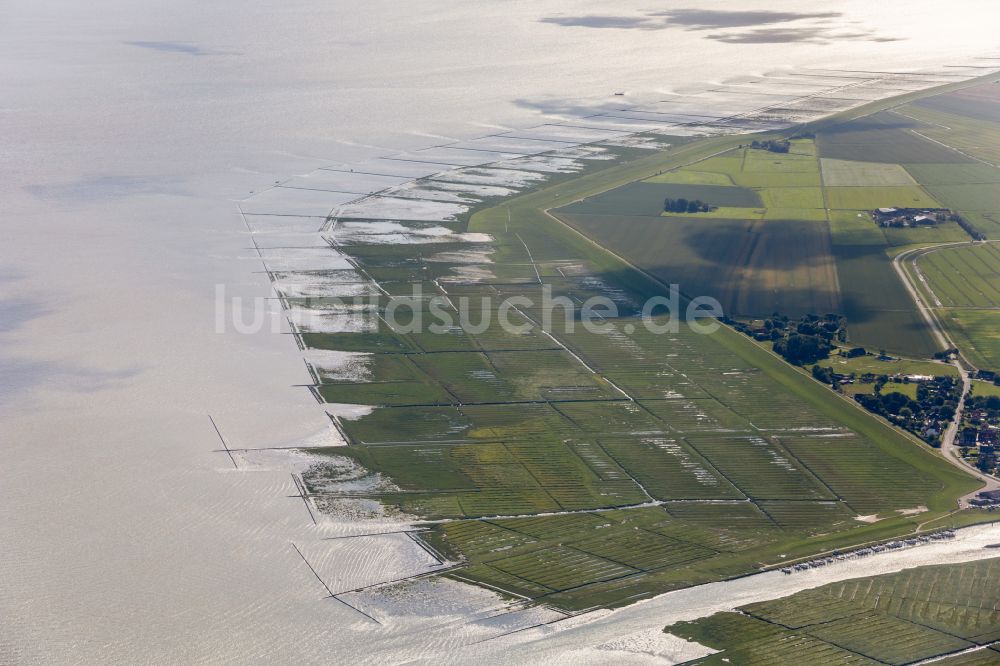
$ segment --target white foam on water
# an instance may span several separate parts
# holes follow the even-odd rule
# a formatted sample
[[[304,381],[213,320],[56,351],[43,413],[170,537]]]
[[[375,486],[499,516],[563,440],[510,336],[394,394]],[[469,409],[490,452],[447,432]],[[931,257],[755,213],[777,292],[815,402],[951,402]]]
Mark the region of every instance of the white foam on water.
[[[514,188],[486,185],[480,185],[468,183],[458,183],[446,182],[440,179],[438,180],[429,180],[421,181],[423,187],[432,189],[432,191],[443,191],[460,193],[470,197],[481,199],[510,196],[516,192]],[[496,164],[503,164],[512,163],[504,161]]]
[[[318,371],[324,379],[331,380],[359,382],[370,379],[372,354],[363,352],[350,352],[330,350],[308,349],[304,354],[306,361]]]
[[[261,248],[260,253],[265,263],[271,271],[334,270],[350,270],[353,266],[344,255],[328,245],[324,247],[304,247]]]
[[[474,204],[480,202],[477,198],[459,193],[433,189],[424,184],[427,181],[419,181],[392,188],[379,196],[387,196],[423,200],[447,202],[465,204]]]
[[[635,130],[616,130],[594,129],[581,126],[576,126],[552,124],[545,125],[523,130],[518,130],[511,132],[511,136],[544,140],[552,142],[564,142],[568,144],[577,143],[586,143],[609,139],[625,135]],[[590,118],[585,118],[575,121],[580,125],[586,125]]]
[[[408,162],[438,165],[438,168],[444,168],[460,166],[475,166],[485,164],[502,159],[508,159],[518,155],[496,151],[484,151],[455,148],[448,146],[442,146],[412,152],[393,155],[386,161],[393,161]]]
[[[337,417],[348,420],[356,420],[365,416],[373,412],[375,408],[371,406],[352,404],[330,403],[325,403],[323,409],[330,414]]]
[[[610,146],[627,147],[647,150],[660,151],[668,149],[671,143],[665,141],[661,141],[648,136],[638,136],[636,137],[630,137],[611,141],[603,142],[603,145]]]
[[[287,318],[296,329],[303,332],[324,333],[355,333],[372,332],[377,329],[377,322],[374,317],[368,314],[301,307],[294,304],[286,311]]]
[[[457,169],[434,176],[431,180],[458,183],[464,183],[503,186],[514,188],[522,188],[545,179],[544,175],[537,172],[508,169],[486,168],[475,168]]]
[[[447,284],[454,284],[488,282],[496,279],[496,274],[486,266],[477,264],[475,265],[460,265],[456,266],[451,269],[452,275],[448,276],[443,276],[440,281]]]
[[[455,203],[386,197],[370,197],[359,201],[339,207],[336,214],[338,217],[380,220],[406,220],[447,221],[452,220],[458,215],[468,210],[468,205]]]
[[[317,281],[320,276],[311,273],[307,274],[287,274],[288,276],[274,282],[273,287],[280,295],[286,298],[349,298],[364,297],[379,293],[370,283],[360,283],[361,277],[357,276],[359,282],[355,283],[329,282]]]
[[[547,173],[574,173],[585,169],[584,165],[577,160],[549,155],[539,155],[498,162],[493,165],[494,167],[519,170],[537,171]]]
[[[241,469],[258,472],[280,472],[300,474],[311,468],[326,461],[328,457],[317,454],[304,449],[295,449],[276,448],[272,449],[254,449],[233,451],[233,455]],[[344,446],[343,438],[336,440],[328,446]]]
[[[455,144],[454,148],[472,148],[478,150],[489,150],[500,153],[507,152],[511,153],[526,154],[543,153],[551,150],[551,143],[543,140],[535,139],[526,139],[500,135],[491,135],[480,138]]]
[[[605,148],[597,146],[580,146],[580,147],[560,149],[551,154],[563,157],[586,160],[594,160],[603,161],[616,159],[616,156]]]

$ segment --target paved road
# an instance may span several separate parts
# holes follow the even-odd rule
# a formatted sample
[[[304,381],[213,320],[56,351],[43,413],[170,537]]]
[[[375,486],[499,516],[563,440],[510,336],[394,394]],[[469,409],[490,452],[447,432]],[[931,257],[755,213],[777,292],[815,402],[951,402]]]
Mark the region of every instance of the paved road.
[[[955,418],[942,436],[941,451],[946,460],[983,481],[985,486],[959,499],[959,505],[963,508],[969,506],[968,501],[980,492],[990,490],[1000,490],[1000,479],[984,473],[961,457],[956,443],[965,403],[965,398],[971,386],[971,374],[975,369],[965,358],[960,355],[950,363],[958,370],[963,384],[962,395],[956,410]],[[942,349],[952,349],[956,346],[938,319],[932,308],[927,306],[904,266],[907,260],[914,260],[928,253],[947,247],[970,244],[966,242],[949,243],[902,252],[893,259],[893,266],[905,286]],[[934,298],[930,285],[925,282],[925,286]]]

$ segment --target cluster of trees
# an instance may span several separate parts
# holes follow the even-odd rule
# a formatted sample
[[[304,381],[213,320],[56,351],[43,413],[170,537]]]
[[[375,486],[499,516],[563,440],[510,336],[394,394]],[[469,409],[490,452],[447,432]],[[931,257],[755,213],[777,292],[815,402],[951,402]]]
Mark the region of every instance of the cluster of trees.
[[[751,148],[769,150],[767,151],[778,153],[788,153],[791,145],[789,140],[766,140],[760,141],[754,140],[751,144]]]
[[[834,347],[833,341],[845,341],[847,336],[846,329],[847,323],[845,318],[840,315],[831,313],[821,316],[810,314],[793,321],[786,316],[775,314],[759,323],[750,323],[728,322],[735,328],[759,341],[772,341],[774,351],[791,363],[797,365],[807,365],[829,357]]]
[[[685,198],[666,198],[664,202],[664,210],[668,212],[681,213],[693,213],[710,212],[716,208],[700,200],[689,200]]]
[[[787,361],[795,365],[804,365],[828,358],[833,346],[829,340],[817,335],[806,335],[793,333],[779,340],[774,345],[774,351],[783,357]]]
[[[857,402],[870,412],[877,414],[914,433],[934,446],[939,446],[941,436],[955,415],[960,396],[961,387],[953,378],[942,376],[918,384],[915,400],[891,387],[893,381],[885,375],[875,376],[875,385],[873,394],[859,393],[853,397]]]
[[[991,422],[1000,420],[1000,397],[996,396],[969,396],[966,401],[967,410],[975,412],[982,411]]]
[[[953,213],[949,216],[955,222],[972,238],[977,241],[981,241],[986,240],[986,236],[962,216]]]

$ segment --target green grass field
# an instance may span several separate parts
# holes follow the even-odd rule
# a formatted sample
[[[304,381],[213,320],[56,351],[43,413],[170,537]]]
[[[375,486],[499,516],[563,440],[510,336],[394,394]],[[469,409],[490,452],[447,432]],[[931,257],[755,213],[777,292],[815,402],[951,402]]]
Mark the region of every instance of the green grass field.
[[[625,257],[665,282],[680,284],[681,291],[692,296],[707,295],[719,300],[726,312],[752,315],[778,311],[796,316],[810,312],[837,311],[836,279],[829,250],[829,237],[824,223],[786,220],[750,222],[741,220],[707,220],[699,218],[662,217],[653,218],[571,214],[560,212],[560,218],[610,250]]]
[[[1000,638],[1000,588],[992,583],[1000,572],[1000,559],[970,563],[923,567],[892,574],[850,580],[804,591],[785,598],[742,606],[735,612],[723,612],[702,619],[670,625],[664,631],[720,651],[686,663],[710,665],[729,664],[751,665],[805,663],[821,666],[828,664],[906,664],[945,656],[938,664],[994,664],[1000,662],[1000,653],[989,648]],[[979,647],[984,648],[962,655],[956,654]]]
[[[979,380],[973,380],[971,390],[972,394],[976,396],[1000,396],[1000,386],[993,383]]]
[[[911,177],[903,167],[897,164],[888,164],[869,162],[850,161],[824,158],[821,163],[823,185],[829,187],[907,187],[916,185],[916,181]]]
[[[882,112],[829,126],[819,132],[817,138],[820,154],[823,158],[891,164],[911,164],[924,163],[937,164],[968,163],[974,161],[946,147],[932,143],[916,134],[911,130],[926,128],[922,123],[890,112]]]
[[[988,119],[969,115],[935,109],[920,105],[912,104],[903,107],[900,111],[925,123],[917,130],[923,135],[958,149],[961,153],[954,153],[959,157],[965,157],[962,153],[969,156],[995,164],[1000,160],[1000,125],[995,118]],[[942,164],[955,160],[941,160]],[[966,157],[966,161],[974,161]]]
[[[1000,310],[952,309],[939,310],[939,314],[948,328],[955,342],[965,355],[978,367],[986,369],[1000,369]]]
[[[905,246],[913,247],[943,243],[969,241],[971,236],[956,223],[948,221],[931,226],[920,226],[916,228],[886,228],[882,230],[885,238],[892,252],[897,248]]]
[[[888,261],[883,246],[865,245],[834,245],[841,296],[841,311],[847,318],[852,344],[878,349],[883,348],[911,357],[929,357],[938,349],[926,329],[926,325],[915,308],[911,298]]]
[[[753,190],[732,186],[692,184],[680,184],[644,181],[628,184],[569,205],[565,210],[570,213],[603,215],[610,214],[622,216],[634,215],[645,216],[660,214],[664,209],[665,198],[686,198],[690,200],[700,200],[712,206],[738,207],[751,208],[760,205],[760,198]]]
[[[564,220],[660,279],[681,284],[685,293],[717,297],[728,312],[741,316],[762,316],[775,312],[796,316],[811,312],[838,311],[848,315],[851,341],[912,356],[928,356],[937,349],[916,309],[890,265],[888,255],[892,248],[965,240],[969,235],[955,222],[913,229],[879,228],[868,213],[878,207],[941,207],[901,164],[829,158],[825,151],[837,151],[843,128],[835,126],[828,140],[795,139],[788,155],[743,147],[678,169],[659,172],[644,184],[664,183],[671,195],[699,199],[704,191],[734,192],[724,184],[735,184],[759,198],[753,206],[733,204],[737,198],[718,197],[724,203],[711,212],[692,216],[660,212],[665,224],[635,215],[639,198],[633,185],[620,187],[560,209]],[[878,117],[852,121],[843,133],[852,140],[892,131],[907,137],[904,148],[913,170],[970,169],[967,163],[942,164],[916,161],[919,146],[940,157],[940,147],[908,132],[909,126],[919,124],[881,113]],[[659,197],[649,196],[647,210],[652,210]]]
[[[1000,266],[1000,250],[995,243],[983,244],[965,244],[953,247],[947,247],[924,254],[916,260],[919,271],[931,293],[929,300],[953,339],[970,362],[981,368],[1000,369]]]
[[[875,224],[869,213],[861,211],[832,210],[829,214],[829,220],[832,243],[836,246],[849,246],[864,245],[883,246],[887,243],[882,229]]]
[[[829,234],[814,142],[797,139],[787,155],[745,147],[680,169],[656,175],[650,181],[673,183],[676,195],[716,202],[701,195],[708,181],[737,183],[757,199],[751,205],[726,198],[717,210],[695,216],[661,213],[662,221],[626,217],[612,212],[622,207],[608,204],[632,196],[628,185],[560,209],[562,219],[664,281],[679,283],[686,294],[717,297],[728,312],[750,315],[778,311],[796,314],[838,310],[837,279],[829,247]]]
[[[948,307],[977,307],[981,308],[1000,307],[1000,247],[995,244],[981,244],[944,248],[927,254],[918,260],[918,266],[929,282],[941,305]]]
[[[956,149],[955,154],[968,156],[967,164],[952,164],[953,160],[945,160],[943,164],[907,164],[907,169],[942,203],[960,212],[989,238],[1000,238],[1000,198],[997,185],[1000,181],[1000,105],[996,84],[990,83],[923,99],[903,107],[899,112],[923,122],[919,130],[922,135]]]
[[[951,365],[941,362],[905,359],[879,360],[878,356],[861,356],[853,358],[848,358],[844,356],[835,355],[824,361],[821,365],[832,367],[836,372],[847,374],[861,374],[870,373],[878,375],[915,374],[950,376],[957,376],[957,370]]]
[[[825,187],[827,204],[831,209],[852,210],[873,210],[881,207],[920,208],[924,207],[933,208],[940,207],[938,203],[917,186],[907,187]]]
[[[975,227],[989,238],[996,239],[1000,237],[1000,169],[981,163],[966,164],[915,164],[906,165],[907,169],[924,187],[930,193],[944,205],[958,211],[968,219]]]
[[[648,183],[663,183],[689,185],[699,185],[731,187],[735,185],[731,177],[724,173],[717,173],[694,170],[683,169],[665,172],[649,178],[642,181]]]

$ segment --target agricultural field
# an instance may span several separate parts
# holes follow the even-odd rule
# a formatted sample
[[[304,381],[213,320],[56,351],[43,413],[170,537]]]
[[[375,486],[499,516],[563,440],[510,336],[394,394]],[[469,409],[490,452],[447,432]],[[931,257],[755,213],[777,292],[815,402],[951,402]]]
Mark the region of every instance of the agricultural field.
[[[895,253],[902,248],[954,242],[969,242],[970,235],[955,222],[947,221],[931,227],[923,226],[916,228],[886,228],[882,230],[891,253]]]
[[[972,380],[971,395],[985,397],[996,396],[1000,396],[1000,385],[990,382],[979,380]]]
[[[601,216],[560,213],[562,219],[603,246],[629,260],[665,282],[679,284],[681,291],[692,296],[707,295],[718,299],[726,312],[750,315],[779,311],[793,313],[837,311],[836,276],[829,248],[829,237],[823,222],[724,220],[708,220],[685,217],[662,218]]]
[[[989,83],[918,100],[899,109],[896,115],[921,124],[915,131],[928,138],[955,149],[954,154],[967,158],[965,164],[955,164],[951,159],[939,163],[905,164],[907,169],[931,194],[945,205],[960,212],[980,231],[990,238],[1000,238],[1000,198],[997,193],[1000,179],[1000,87],[996,83]]]
[[[619,217],[608,203],[628,196],[627,185],[558,210],[561,218],[590,237],[664,281],[679,283],[684,294],[712,296],[720,301],[727,312],[746,315],[777,311],[799,314],[815,311],[837,311],[839,304],[836,291],[837,277],[832,256],[818,162],[812,140],[796,140],[787,155],[743,147],[678,170],[658,174],[646,182],[674,182],[675,195],[720,206],[711,212],[694,215],[661,213],[663,219]],[[712,199],[703,188],[683,182],[733,182],[741,191],[751,193],[756,200]]]
[[[675,170],[658,174],[642,181],[648,183],[661,183],[685,185],[699,185],[712,186],[735,187],[735,183],[731,177],[725,173],[692,170]]]
[[[869,373],[877,375],[915,374],[939,376],[957,376],[957,371],[952,365],[942,362],[894,358],[883,360],[874,355],[850,358],[836,354],[823,361],[823,365],[827,365],[833,368],[835,372],[843,374],[864,374]]]
[[[1000,239],[1000,197],[997,192],[1000,188],[1000,168],[980,163],[958,165],[950,164],[907,165],[907,169],[922,183],[927,190],[946,206],[958,211],[964,216],[981,232],[991,239]]]
[[[981,120],[985,120],[994,123],[1000,123],[1000,86],[995,81],[966,88],[943,95],[928,97],[915,101],[913,105],[919,107]]]
[[[827,187],[909,187],[917,183],[901,165],[871,162],[862,162],[823,158],[821,162],[822,177],[823,185]]]
[[[914,208],[936,208],[940,205],[918,186],[890,187],[825,187],[827,205],[830,209],[863,211],[872,210],[881,207]]]
[[[729,185],[679,184],[647,181],[628,184],[597,197],[593,197],[566,207],[566,212],[595,215],[610,214],[624,216],[636,215],[641,216],[658,215],[663,212],[665,199],[682,197],[692,200],[698,199],[715,206],[751,208],[761,205],[760,198],[753,190]]]
[[[830,210],[829,215],[829,223],[832,243],[836,246],[852,246],[867,245],[883,247],[887,242],[883,229],[877,226],[868,212],[843,210]]]
[[[930,453],[725,327],[706,336],[684,327],[650,331],[637,316],[644,301],[664,288],[543,212],[558,201],[583,199],[614,181],[624,185],[657,170],[656,159],[646,166],[633,162],[520,197],[473,215],[468,230],[489,237],[471,248],[441,241],[398,247],[358,241],[345,249],[384,293],[366,300],[367,319],[348,327],[303,329],[300,340],[311,349],[354,351],[313,366],[316,395],[326,402],[349,446],[319,451],[331,460],[302,474],[303,486],[318,506],[398,513],[430,520],[420,538],[459,563],[448,575],[568,609],[621,604],[668,590],[743,573],[780,556],[910,532],[921,519],[898,513],[923,504],[933,513],[950,511],[957,492],[967,492],[970,480]],[[736,304],[784,286],[790,270],[773,268],[797,253],[803,293],[812,297],[833,279],[826,221],[713,220],[576,213],[564,218],[587,218],[587,234],[627,229],[660,255],[666,280],[670,263],[683,269],[676,281],[733,288]],[[589,330],[574,318],[545,326],[545,296],[578,305],[598,295],[613,302],[617,312],[604,314],[605,331]],[[473,304],[470,321],[486,323],[473,330],[451,325],[436,333],[405,325],[463,301]],[[390,294],[408,294],[416,284],[423,289],[400,325],[387,326]],[[719,263],[748,263],[751,270],[725,279],[753,287],[742,292],[720,280]],[[818,177],[817,157],[803,146],[792,159]],[[780,173],[769,165],[782,159],[768,155],[747,160],[758,173]],[[674,226],[669,248],[648,242],[658,227]],[[501,303],[514,296],[519,304],[503,312],[519,330],[499,325]],[[659,183],[645,196],[658,207],[668,183]],[[330,316],[358,311],[330,306]],[[855,518],[874,514],[882,519],[870,524]],[[654,324],[666,325],[667,313],[658,313]]]
[[[1000,572],[1000,559],[969,563],[922,567],[897,573],[834,583],[777,600],[755,603],[690,622],[680,622],[667,627],[664,631],[719,651],[712,655],[686,663],[712,665],[731,663],[746,665],[785,663],[831,664],[907,664],[944,657],[939,663],[958,666],[999,663],[1000,655],[995,645],[1000,637],[1000,588],[994,584]]]
[[[954,309],[945,309],[937,311],[951,334],[956,344],[975,366],[985,369],[1000,369],[1000,310]]]
[[[879,114],[821,130],[816,139],[792,139],[788,153],[777,153],[745,146],[675,170],[661,171],[644,181],[606,191],[556,211],[572,227],[663,281],[678,283],[685,294],[714,296],[733,317],[756,317],[778,312],[794,317],[809,313],[840,312],[848,317],[851,342],[915,357],[929,356],[938,349],[888,259],[895,248],[967,240],[969,234],[953,221],[921,228],[880,228],[868,212],[880,207],[937,208],[944,206],[912,172],[933,173],[935,169],[970,169],[973,164],[949,150],[949,164],[940,164],[942,147],[908,131],[920,123],[890,114]],[[635,188],[642,184],[668,186],[670,196],[697,199],[718,207],[699,214],[658,213],[662,220],[636,215]],[[865,142],[884,132],[906,139],[880,162],[845,153],[854,143]],[[755,203],[738,204],[733,197],[710,198],[713,190],[726,194],[732,189],[757,196]],[[648,196],[648,211],[658,204],[658,197]],[[904,164],[887,161],[894,158],[910,160]]]
[[[957,154],[996,164],[1000,161],[1000,120],[997,116],[1000,109],[1000,100],[972,102],[964,90],[933,98],[929,98],[903,107],[898,112],[919,121],[924,125],[917,130],[922,134],[961,151]],[[999,86],[992,84],[994,89]]]
[[[934,293],[941,305],[947,307],[964,307],[981,308],[1000,307],[1000,247],[996,244],[978,244],[946,248],[928,253],[919,259],[918,266],[931,285]]]
[[[420,540],[456,564],[445,575],[568,610],[620,605],[673,589],[748,573],[767,563],[910,533],[927,520],[952,513],[956,497],[974,490],[976,482],[906,435],[873,417],[729,327],[706,335],[670,322],[662,308],[650,321],[640,318],[643,303],[678,283],[684,297],[715,294],[731,313],[843,312],[849,320],[850,345],[859,344],[920,359],[936,350],[888,260],[893,246],[915,243],[923,230],[882,230],[867,213],[867,206],[935,202],[913,165],[968,167],[966,160],[922,159],[916,148],[936,145],[898,127],[882,127],[909,138],[879,160],[823,151],[837,142],[823,136],[794,139],[787,154],[751,148],[740,137],[713,137],[564,178],[446,224],[448,234],[397,246],[357,235],[340,245],[354,268],[374,285],[363,304],[309,304],[319,317],[296,325],[301,343],[317,357],[311,364],[316,398],[324,403],[348,446],[317,450],[330,459],[300,474],[307,496],[321,509],[422,520]],[[665,198],[699,199],[718,208],[706,214],[663,215]],[[603,299],[599,330],[582,326],[576,307]],[[408,324],[460,312],[470,315],[465,325],[451,322],[435,330]],[[903,372],[920,372],[927,360],[877,361]],[[797,650],[829,641],[819,634],[802,637]],[[408,313],[390,312],[418,285]],[[871,132],[855,120],[844,134]],[[561,302],[550,322],[545,299]],[[337,283],[341,278],[332,270],[316,278]],[[865,357],[849,361],[859,367],[877,362]],[[929,231],[941,237],[954,231],[943,226]]]
[[[923,123],[888,111],[882,112],[823,128],[816,136],[821,158],[889,164],[956,164],[969,163],[973,161],[957,152],[929,141],[910,130],[925,128]]]
[[[1000,250],[995,243],[977,243],[944,248],[926,253],[916,258],[916,268],[929,295],[929,301],[955,342],[970,361],[978,367],[986,369],[1000,369],[1000,269]]]

